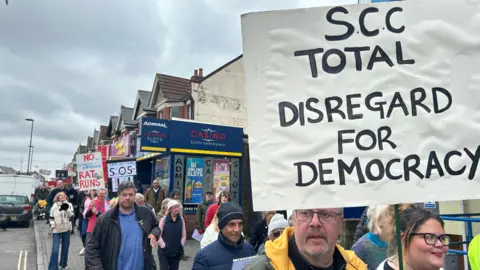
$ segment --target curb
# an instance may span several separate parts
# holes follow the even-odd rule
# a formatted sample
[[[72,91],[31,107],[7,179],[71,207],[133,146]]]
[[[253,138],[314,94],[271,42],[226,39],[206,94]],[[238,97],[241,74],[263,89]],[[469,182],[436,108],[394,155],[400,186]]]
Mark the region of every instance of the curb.
[[[41,225],[39,224],[38,224],[37,224],[34,219],[33,223],[35,234],[36,249],[37,257],[37,270],[45,270],[48,262],[48,260],[42,249],[43,243],[40,232],[40,228],[37,227]]]

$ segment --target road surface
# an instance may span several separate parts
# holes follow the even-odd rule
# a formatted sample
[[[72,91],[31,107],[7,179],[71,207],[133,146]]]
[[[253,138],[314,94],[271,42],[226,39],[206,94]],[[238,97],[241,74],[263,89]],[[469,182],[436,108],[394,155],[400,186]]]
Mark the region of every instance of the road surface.
[[[0,230],[0,269],[23,270],[27,270],[36,269],[37,260],[36,259],[35,236],[34,230],[32,226],[28,228],[24,228],[17,226],[9,226],[6,231]]]

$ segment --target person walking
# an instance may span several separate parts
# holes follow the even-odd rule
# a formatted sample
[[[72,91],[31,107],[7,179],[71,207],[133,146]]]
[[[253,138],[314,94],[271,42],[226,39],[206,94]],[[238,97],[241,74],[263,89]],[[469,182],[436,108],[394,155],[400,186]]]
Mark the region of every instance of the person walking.
[[[74,213],[72,204],[68,202],[67,194],[63,192],[58,192],[54,198],[50,214],[50,228],[52,232],[52,249],[48,269],[50,270],[65,269],[67,268],[70,239],[71,224],[70,220]],[[59,263],[59,256],[60,242],[62,246]]]
[[[253,227],[253,231],[249,240],[249,243],[254,247],[256,252],[258,252],[260,246],[264,244],[264,243],[268,238],[268,226],[272,217],[277,213],[274,211],[268,211],[262,213],[263,218],[255,223]]]
[[[146,191],[145,196],[145,202],[150,205],[155,209],[155,213],[157,213],[160,211],[162,202],[166,197],[166,193],[164,189],[159,185],[159,181],[154,179],[153,183],[152,187],[151,187]]]
[[[192,270],[198,270],[202,269],[217,270],[232,269],[233,260],[235,259],[253,256],[255,255],[255,250],[249,243],[245,242],[242,235],[243,225],[243,213],[241,207],[231,202],[227,202],[220,205],[217,212],[218,224],[220,231],[217,241],[210,244],[198,252],[195,257]],[[280,268],[284,270],[289,268]]]
[[[97,195],[94,199],[86,200],[85,205],[85,211],[84,215],[88,220],[86,240],[87,244],[91,234],[93,230],[96,225],[97,217],[104,213],[110,209],[108,201],[106,200],[106,196],[107,190],[103,188],[98,191]]]
[[[205,227],[205,220],[206,216],[209,206],[213,204],[213,195],[211,191],[207,191],[204,195],[204,201],[198,205],[198,207],[196,213],[196,228],[200,234],[204,234],[206,228]]]
[[[49,214],[54,203],[54,199],[56,195],[60,192],[65,192],[63,193],[68,194],[68,190],[65,187],[63,181],[60,180],[56,182],[56,188],[52,189],[47,197],[46,202],[47,200],[47,213]],[[49,217],[46,222],[48,225],[49,223]]]
[[[184,246],[186,239],[185,220],[179,215],[181,206],[180,202],[171,199],[168,203],[166,215],[160,220],[159,226],[161,234],[158,244],[159,245],[158,252],[158,256],[161,269],[178,270],[180,259],[184,252]]]
[[[210,205],[207,211],[207,213],[205,219],[205,228],[208,228],[214,217],[216,213],[218,208],[219,208],[220,204],[224,203],[229,202],[231,201],[229,193],[226,191],[222,191],[217,193],[217,202],[213,204]]]
[[[84,191],[80,192],[79,199],[82,198],[79,209],[80,219],[79,221],[80,225],[80,236],[82,241],[83,247],[79,253],[80,256],[84,255],[84,250],[86,245],[86,241],[88,226],[89,219],[85,216],[86,212],[85,206],[88,205],[87,207],[91,204],[91,200],[96,197],[96,190],[89,190],[86,194]]]
[[[72,228],[71,233],[74,234],[76,221],[79,216],[79,211],[77,199],[78,199],[78,192],[73,186],[71,183],[68,183],[66,188],[67,190],[67,194],[69,201],[72,205],[74,210],[74,214],[71,221],[72,223]]]
[[[284,215],[282,214],[275,214],[270,220],[268,226],[267,236],[269,241],[273,241],[278,238],[289,225],[288,221],[286,220]],[[262,254],[264,251],[264,244],[266,243],[262,243],[258,249],[256,254]]]
[[[136,196],[135,201],[137,205],[145,206],[146,207],[151,210],[154,214],[155,215],[156,215],[155,208],[154,210],[153,206],[152,206],[145,202],[145,198],[143,194],[139,193],[137,193]],[[111,208],[113,208],[112,206]]]
[[[135,203],[135,185],[131,182],[125,181],[118,185],[118,204],[112,209],[99,216],[97,223],[90,236],[85,249],[85,265],[88,269],[123,270],[156,270],[156,264],[152,252],[152,248],[156,246],[160,235],[160,229],[156,218],[152,211],[143,206],[137,206]]]

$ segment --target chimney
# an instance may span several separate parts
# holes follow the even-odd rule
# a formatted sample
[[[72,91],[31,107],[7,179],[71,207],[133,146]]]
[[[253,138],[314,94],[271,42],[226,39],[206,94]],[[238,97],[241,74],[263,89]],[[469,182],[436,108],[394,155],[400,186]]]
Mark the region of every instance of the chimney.
[[[198,71],[197,69],[194,70],[194,74],[191,78],[191,82],[198,83],[201,81],[201,76],[199,76]],[[200,73],[203,73],[203,70],[200,70]]]
[[[199,77],[202,77],[203,79],[203,68],[199,68]]]

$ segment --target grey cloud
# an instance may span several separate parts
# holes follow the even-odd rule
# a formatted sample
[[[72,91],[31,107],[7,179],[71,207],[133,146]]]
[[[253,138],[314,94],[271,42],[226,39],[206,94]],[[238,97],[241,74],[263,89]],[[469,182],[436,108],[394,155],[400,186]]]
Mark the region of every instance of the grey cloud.
[[[133,106],[137,89],[151,89],[155,72],[159,72],[186,77],[191,76],[194,68],[203,67],[207,74],[241,53],[240,15],[247,12],[312,6],[318,3],[339,4],[348,0],[323,1],[309,0],[242,1],[203,0],[87,1],[71,1],[53,0],[31,1],[12,0],[8,6],[0,5],[0,128],[0,164],[19,168],[20,160],[24,156],[24,169],[26,165],[30,127],[23,119],[29,117],[35,118],[34,144],[35,148],[34,165],[46,168],[55,169],[70,161],[79,143],[85,143],[87,139],[100,124],[108,124],[110,114],[118,114],[121,105]]]

